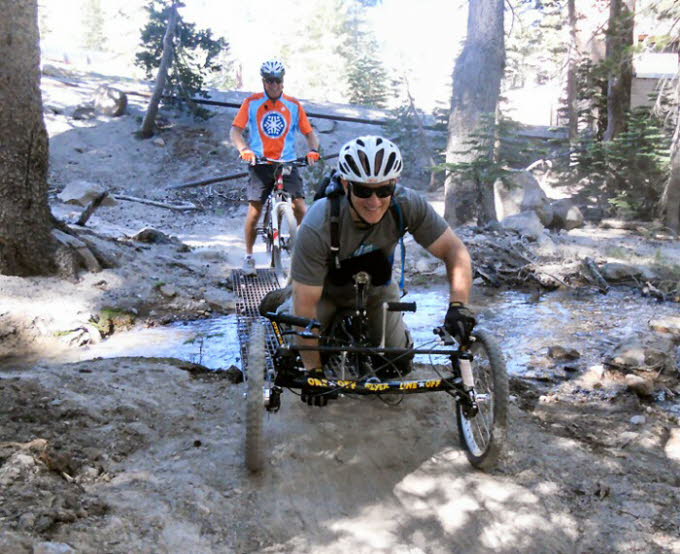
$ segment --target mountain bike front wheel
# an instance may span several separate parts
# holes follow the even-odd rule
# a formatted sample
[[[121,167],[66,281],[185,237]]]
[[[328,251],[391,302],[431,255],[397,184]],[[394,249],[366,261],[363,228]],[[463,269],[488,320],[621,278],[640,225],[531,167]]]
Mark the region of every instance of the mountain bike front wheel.
[[[287,202],[281,202],[276,205],[274,216],[278,224],[278,235],[273,242],[271,254],[272,254],[271,266],[281,271],[284,275],[288,273],[297,231],[297,222],[291,204]]]
[[[471,465],[480,469],[488,469],[494,466],[499,458],[506,438],[508,401],[508,377],[501,350],[488,332],[482,330],[474,331],[475,341],[472,345],[471,351],[473,356],[472,367],[478,411],[474,416],[468,416],[461,400],[456,405],[458,429],[461,442]]]
[[[262,324],[257,320],[251,325],[248,349],[248,357],[246,371],[246,387],[245,420],[246,425],[245,442],[245,460],[247,469],[252,472],[259,472],[264,466],[264,387],[265,365],[265,332]]]

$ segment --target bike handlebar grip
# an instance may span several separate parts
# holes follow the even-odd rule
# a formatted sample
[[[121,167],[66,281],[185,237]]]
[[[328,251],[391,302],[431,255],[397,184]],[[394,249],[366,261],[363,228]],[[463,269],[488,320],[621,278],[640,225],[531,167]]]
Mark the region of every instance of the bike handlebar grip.
[[[267,318],[274,322],[306,328],[320,328],[320,322],[316,320],[296,316],[288,314],[279,314],[271,312],[266,313]]]
[[[416,302],[388,302],[388,311],[414,312],[416,311]]]

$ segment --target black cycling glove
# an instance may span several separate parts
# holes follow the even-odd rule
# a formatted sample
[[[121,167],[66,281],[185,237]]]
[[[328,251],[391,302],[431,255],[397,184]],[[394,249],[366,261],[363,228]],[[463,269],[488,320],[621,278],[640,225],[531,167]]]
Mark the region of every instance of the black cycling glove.
[[[451,302],[445,317],[444,326],[448,333],[463,345],[467,345],[469,342],[470,335],[476,323],[476,319],[470,309],[465,306],[462,302]]]
[[[311,406],[323,407],[327,405],[328,401],[328,396],[327,391],[321,390],[317,388],[306,384],[301,387],[301,392],[300,399],[304,402]],[[322,368],[308,370],[308,376],[320,379],[324,379],[324,373]]]

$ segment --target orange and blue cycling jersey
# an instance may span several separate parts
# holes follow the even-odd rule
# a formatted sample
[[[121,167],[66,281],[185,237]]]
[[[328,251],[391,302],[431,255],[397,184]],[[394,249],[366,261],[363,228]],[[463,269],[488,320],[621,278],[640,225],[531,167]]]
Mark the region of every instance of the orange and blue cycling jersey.
[[[243,103],[233,121],[233,125],[242,129],[249,128],[249,146],[257,156],[288,161],[296,158],[295,145],[296,134],[299,129],[305,136],[313,130],[303,107],[297,99],[283,94],[276,101],[272,101],[265,93],[258,93],[250,96]]]

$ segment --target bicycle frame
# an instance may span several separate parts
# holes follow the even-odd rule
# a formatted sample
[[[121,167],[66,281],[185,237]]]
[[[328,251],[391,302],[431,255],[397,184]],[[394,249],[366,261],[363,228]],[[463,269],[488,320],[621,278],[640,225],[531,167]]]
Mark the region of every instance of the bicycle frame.
[[[277,268],[281,265],[280,256],[281,249],[288,251],[292,250],[292,236],[282,236],[280,225],[282,214],[286,211],[291,214],[295,213],[291,195],[285,189],[283,176],[290,174],[293,167],[307,166],[306,158],[300,158],[290,161],[283,161],[266,158],[257,158],[256,163],[262,165],[274,165],[274,183],[273,188],[265,204],[263,211],[262,226],[257,228],[257,232],[264,237],[267,250],[271,255],[271,267]],[[281,208],[280,204],[287,204],[290,208]]]
[[[473,358],[469,351],[456,344],[454,339],[440,326],[433,331],[442,339],[444,346],[435,348],[401,348],[384,346],[384,335],[380,347],[368,346],[365,336],[368,320],[365,295],[370,279],[366,273],[355,275],[356,307],[348,317],[351,321],[351,327],[358,331],[349,345],[334,346],[330,345],[314,345],[310,346],[290,344],[285,340],[284,335],[324,339],[311,330],[320,327],[319,321],[283,314],[268,313],[267,317],[271,322],[279,345],[275,358],[275,365],[288,365],[289,371],[276,370],[270,396],[273,401],[270,411],[276,411],[279,405],[278,396],[284,388],[301,389],[305,387],[314,389],[314,394],[335,395],[342,392],[360,395],[383,394],[412,394],[428,392],[444,391],[453,395],[466,406],[472,416],[477,410],[474,388],[465,384],[459,366],[460,361]],[[370,355],[387,355],[393,358],[418,355],[445,355],[451,360],[451,371],[446,377],[440,374],[439,378],[406,380],[398,379],[379,380],[372,376],[361,376],[361,362]],[[347,372],[359,378],[348,378],[344,375],[334,378],[311,376],[300,367],[297,357],[304,350],[341,356],[352,368]],[[398,303],[386,303],[383,312],[383,319],[388,311],[415,311],[415,303]],[[282,331],[281,324],[294,327],[303,327],[303,331]]]

